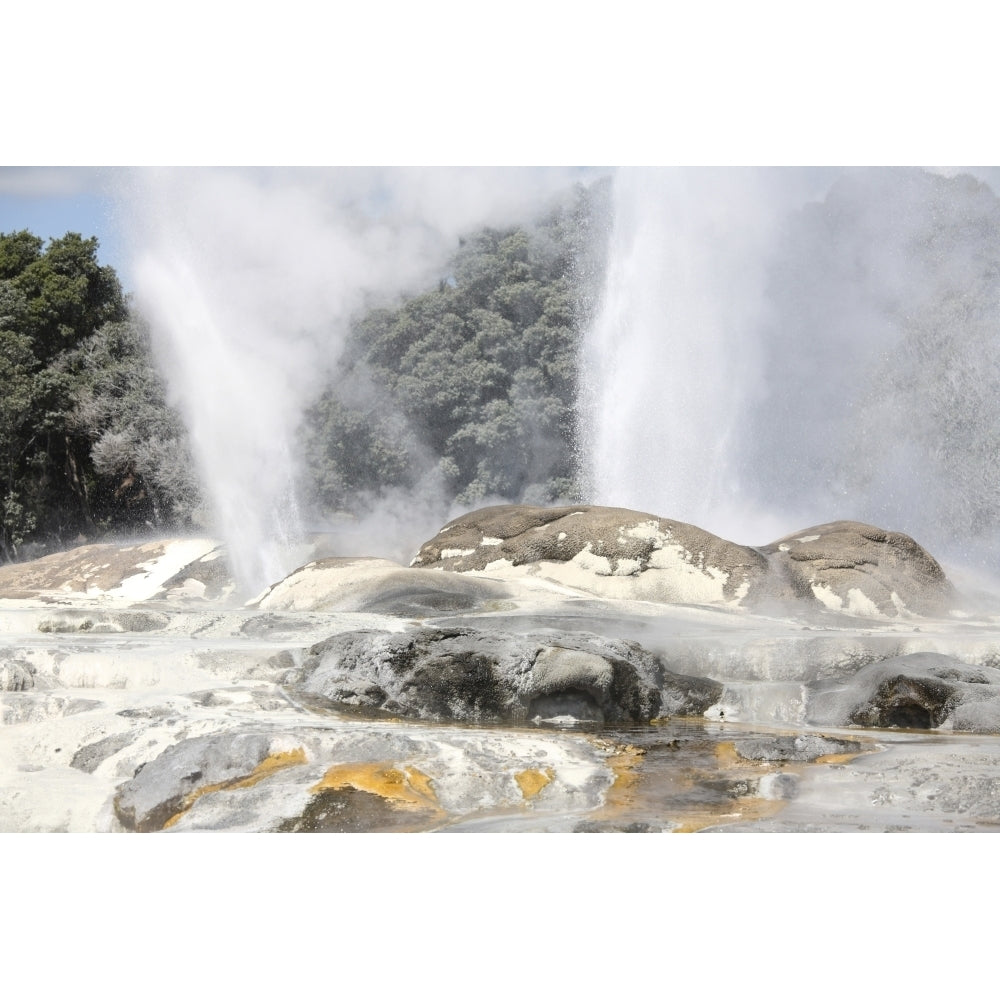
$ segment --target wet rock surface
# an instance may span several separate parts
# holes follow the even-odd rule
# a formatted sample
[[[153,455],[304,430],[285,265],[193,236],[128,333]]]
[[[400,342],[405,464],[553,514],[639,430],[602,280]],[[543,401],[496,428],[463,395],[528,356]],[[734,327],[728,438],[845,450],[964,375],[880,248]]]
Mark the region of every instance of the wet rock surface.
[[[833,739],[815,734],[802,734],[794,736],[762,737],[739,739],[734,741],[735,752],[742,758],[749,761],[781,762],[786,761],[812,762],[822,757],[857,752],[858,744],[854,741]]]
[[[821,725],[851,725],[880,728],[935,729],[945,728],[980,733],[1000,733],[1000,669],[988,666],[971,666],[954,657],[933,653],[917,653],[891,658],[866,666],[844,681],[816,683],[811,689],[808,704],[809,722]]]
[[[267,830],[282,832],[355,832],[428,829],[447,826],[466,813],[478,811],[535,815],[597,807],[612,779],[605,765],[607,751],[562,735],[485,732],[479,735],[451,729],[429,730],[359,723],[314,725],[300,723],[263,730],[245,728],[182,740],[139,768],[114,796],[115,817],[125,829],[138,831]]]
[[[261,831],[314,832],[452,830],[456,831],[675,832],[723,829],[991,829],[999,823],[1000,619],[918,617],[950,604],[950,583],[913,540],[842,521],[802,531],[760,551],[733,546],[697,529],[636,512],[594,508],[504,508],[472,515],[464,552],[448,525],[432,568],[409,568],[381,559],[320,559],[305,565],[248,607],[224,600],[226,577],[214,542],[190,539],[127,547],[117,560],[94,548],[6,576],[0,612],[0,830]],[[447,572],[480,551],[497,558],[493,569]]]
[[[311,648],[293,685],[293,695],[325,700],[332,706],[354,706],[422,719],[521,723],[535,718],[548,719],[565,717],[578,721],[603,723],[644,722],[662,714],[681,715],[700,714],[719,697],[721,686],[711,680],[674,674],[655,656],[636,644],[582,633],[564,634],[539,633],[522,635],[503,632],[456,628],[426,629],[400,634],[361,631],[335,636]]]
[[[810,769],[800,777],[797,796],[776,814],[713,827],[714,832],[1000,832],[1000,743],[987,737],[942,735],[930,740],[903,733],[881,733],[878,752],[858,756],[845,763]]]

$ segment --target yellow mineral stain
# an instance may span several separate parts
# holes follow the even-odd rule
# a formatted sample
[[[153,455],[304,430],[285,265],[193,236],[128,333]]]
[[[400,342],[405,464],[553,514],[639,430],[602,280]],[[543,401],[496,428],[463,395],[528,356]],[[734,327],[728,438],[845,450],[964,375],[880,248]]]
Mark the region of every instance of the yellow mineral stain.
[[[305,749],[300,747],[292,750],[280,752],[270,755],[258,764],[251,774],[225,786],[228,788],[239,788],[250,787],[271,774],[288,767],[305,764],[307,760]]]
[[[527,769],[517,773],[514,776],[524,798],[529,800],[539,794],[541,790],[553,780],[554,772],[551,768],[547,768],[543,771],[536,769]]]
[[[739,755],[734,742],[728,741],[718,743],[715,749],[715,755],[719,766],[724,768],[744,765],[749,762]]]
[[[714,811],[710,809],[688,813],[680,824],[671,829],[671,833],[694,833],[715,825],[737,822],[745,822],[768,818],[775,815],[787,804],[781,801],[752,797],[745,797],[735,801],[736,811],[719,809]]]
[[[601,739],[593,739],[592,742],[600,748],[611,752],[607,762],[612,772],[614,779],[605,796],[604,805],[592,814],[593,819],[610,819],[626,813],[633,804],[633,794],[640,779],[639,768],[646,751],[631,744],[618,744]]]
[[[365,762],[335,765],[328,770],[320,781],[309,790],[313,794],[325,790],[335,790],[348,787],[377,795],[404,809],[430,809],[442,811],[431,785],[432,779],[415,767],[398,768],[391,762]]]
[[[415,768],[408,768],[407,772],[409,783],[415,792],[429,801],[437,805],[436,795],[431,786],[431,780],[426,774]]]
[[[874,744],[848,753],[825,755],[811,762],[754,761],[741,756],[734,741],[723,739],[702,755],[681,757],[670,778],[669,793],[663,773],[659,779],[649,779],[643,774],[643,749],[592,737],[595,746],[608,752],[608,764],[614,775],[614,780],[606,795],[604,805],[588,815],[595,820],[618,820],[639,814],[648,813],[676,833],[693,833],[718,825],[766,819],[782,812],[788,801],[750,795],[699,806],[681,802],[703,782],[724,779],[742,780],[749,774],[756,775],[779,772],[801,775],[813,766],[843,763],[875,749]],[[659,781],[655,797],[651,798],[646,785],[647,780]],[[652,719],[652,725],[664,725],[672,719]],[[674,795],[678,801],[676,808],[670,806]],[[774,735],[784,735],[785,731],[776,731]]]
[[[632,799],[632,793],[639,781],[638,768],[646,752],[632,745],[625,745],[609,761],[615,779],[607,792],[606,805],[614,809],[625,809]]]
[[[840,764],[847,763],[869,751],[865,750],[860,750],[856,752],[824,755],[817,757],[813,763],[818,764]]]
[[[590,815],[595,819],[610,820],[627,817],[643,796],[641,766],[645,750],[630,745],[612,744],[596,739],[595,744],[614,751],[608,762],[616,778],[607,793],[604,806]],[[786,805],[783,801],[763,799],[756,796],[746,796],[703,808],[683,806],[676,817],[665,815],[661,819],[673,824],[671,832],[691,833],[720,824],[763,819],[778,813]],[[739,756],[734,742],[725,741],[716,745],[713,751],[714,768],[682,766],[676,770],[676,791],[679,796],[710,776],[723,776],[752,769],[758,772],[775,770],[772,765],[749,761]]]
[[[283,751],[270,755],[258,764],[249,775],[200,787],[192,792],[185,798],[182,808],[164,823],[163,829],[167,829],[177,823],[201,796],[219,791],[250,787],[274,773],[289,767],[306,763],[307,759],[305,749],[300,747],[289,751]]]

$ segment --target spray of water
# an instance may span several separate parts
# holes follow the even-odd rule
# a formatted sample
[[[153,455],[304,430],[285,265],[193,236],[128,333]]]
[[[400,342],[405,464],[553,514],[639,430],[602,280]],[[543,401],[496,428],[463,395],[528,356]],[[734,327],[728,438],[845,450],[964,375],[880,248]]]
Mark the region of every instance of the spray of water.
[[[581,358],[582,476],[593,501],[639,508],[694,523],[737,541],[759,543],[806,525],[845,516],[906,531],[936,551],[979,545],[997,534],[1000,367],[995,331],[1000,325],[999,211],[992,191],[972,180],[917,171],[855,172],[751,169],[618,170],[614,180],[614,223],[601,303],[584,339]],[[133,172],[127,192],[137,304],[150,317],[174,401],[186,416],[202,481],[242,590],[252,594],[288,572],[299,556],[288,548],[303,531],[295,486],[302,473],[298,447],[300,416],[333,368],[353,315],[377,294],[415,290],[437,277],[459,234],[481,225],[525,221],[575,177],[567,171],[355,170],[181,170]]]
[[[767,525],[768,513],[748,511],[744,486],[736,475],[739,421],[759,390],[761,357],[756,335],[765,313],[765,269],[779,216],[774,207],[791,199],[776,175],[759,170],[633,169],[617,171],[614,184],[614,221],[605,286],[599,310],[582,346],[582,399],[586,490],[596,502],[648,510],[695,523],[721,534]]]
[[[294,544],[304,532],[296,487],[302,472],[298,445],[301,415],[332,370],[348,332],[350,319],[372,297],[415,289],[438,274],[461,233],[478,226],[527,220],[573,177],[563,170],[374,170],[263,170],[134,170],[122,187],[132,247],[134,293],[139,307],[151,320],[154,339],[174,401],[186,418],[198,471],[211,505],[210,526],[225,540],[233,572],[244,594],[253,595],[294,568],[301,555]]]
[[[938,553],[987,563],[998,550],[1000,483],[994,470],[1000,439],[1000,311],[1000,202],[989,188],[968,176],[945,177],[919,169],[832,172],[728,169],[619,171],[614,180],[614,228],[601,307],[585,338],[582,359],[586,480],[593,501],[644,509],[694,523],[737,541],[758,544],[812,523],[850,517],[907,532]]]

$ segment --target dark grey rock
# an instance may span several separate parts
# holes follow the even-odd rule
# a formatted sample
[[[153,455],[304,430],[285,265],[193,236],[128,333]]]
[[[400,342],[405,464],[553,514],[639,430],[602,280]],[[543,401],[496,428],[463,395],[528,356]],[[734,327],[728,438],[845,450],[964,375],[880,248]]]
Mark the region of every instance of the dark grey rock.
[[[295,686],[295,696],[337,707],[350,706],[422,719],[520,723],[538,717],[569,716],[579,720],[606,723],[639,723],[664,714],[700,714],[720,696],[722,686],[711,680],[674,674],[655,656],[637,644],[582,633],[566,634],[543,632],[519,635],[504,632],[456,628],[420,630],[406,633],[359,631],[335,636],[311,648],[302,666],[302,678]]]
[[[368,832],[376,828],[379,832],[414,830],[438,817],[433,808],[419,811],[400,810],[380,795],[349,787],[344,788],[322,790],[314,794],[300,815],[287,818],[277,825],[276,832],[289,833],[337,833]]]
[[[893,658],[869,665],[848,680],[816,682],[808,687],[807,716],[811,723],[836,726],[853,725],[883,728],[934,729],[943,727],[960,731],[987,733],[1000,732],[1000,668],[971,666],[955,658],[935,653],[916,653]]]
[[[116,713],[119,717],[130,719],[139,719],[158,720],[166,718],[174,714],[174,710],[168,707],[162,706],[154,706],[152,707],[138,707],[121,710]]]
[[[227,560],[223,557],[221,548],[217,548],[186,566],[166,582],[156,596],[157,599],[166,599],[176,592],[187,592],[190,580],[205,587],[200,599],[211,601],[220,599],[233,589],[234,584]]]
[[[101,763],[131,744],[137,738],[138,732],[131,731],[111,735],[77,750],[71,761],[70,766],[88,773],[93,773]]]
[[[733,741],[736,751],[743,759],[762,762],[811,762],[821,757],[835,754],[858,753],[862,749],[858,743],[854,741],[832,739],[812,734],[802,734],[794,736],[758,737]]]
[[[128,610],[110,612],[107,616],[109,621],[118,626],[125,632],[147,632],[160,630],[166,628],[170,620],[168,616],[162,613],[143,609],[126,609]]]
[[[113,804],[116,817],[125,829],[141,832],[160,830],[172,818],[185,810],[200,790],[245,778],[269,755],[272,741],[268,734],[235,732],[188,739],[166,750],[153,760],[140,767],[135,776],[120,787]]]
[[[572,832],[579,833],[660,833],[664,832],[663,827],[642,821],[621,824],[608,821],[590,820],[579,821],[572,829]]]

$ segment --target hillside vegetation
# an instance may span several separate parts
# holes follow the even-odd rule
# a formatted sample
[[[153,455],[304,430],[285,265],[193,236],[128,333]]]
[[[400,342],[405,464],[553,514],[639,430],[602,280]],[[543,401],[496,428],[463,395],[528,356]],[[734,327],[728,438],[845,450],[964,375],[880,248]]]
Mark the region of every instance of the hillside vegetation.
[[[187,503],[196,492],[182,424],[165,403],[164,387],[152,362],[148,333],[140,318],[131,315],[115,270],[97,263],[98,241],[72,232],[47,244],[28,231],[0,235],[0,484],[0,558],[8,560],[37,552],[41,545],[60,546],[112,530],[135,530],[184,520]]]

